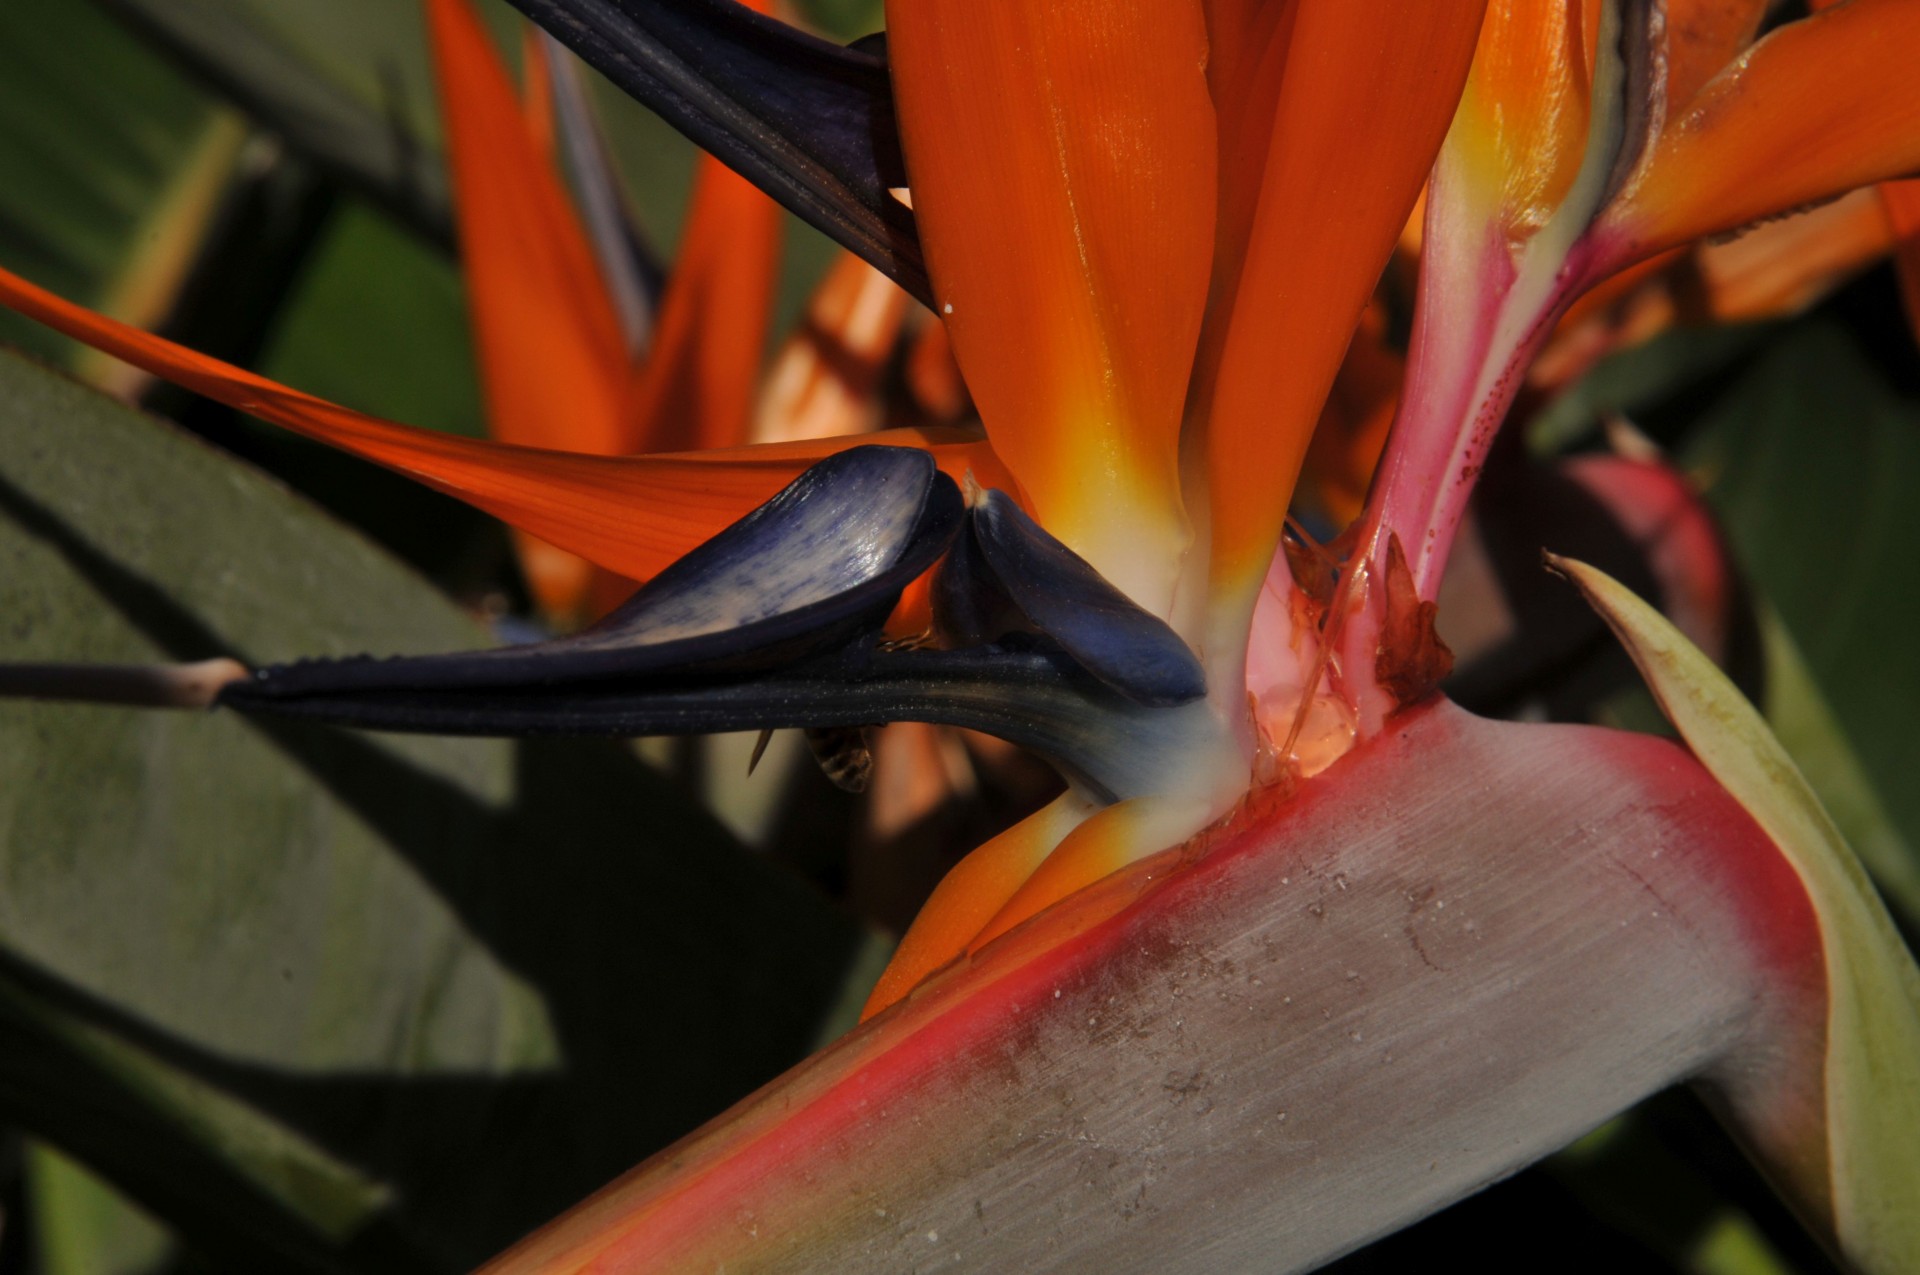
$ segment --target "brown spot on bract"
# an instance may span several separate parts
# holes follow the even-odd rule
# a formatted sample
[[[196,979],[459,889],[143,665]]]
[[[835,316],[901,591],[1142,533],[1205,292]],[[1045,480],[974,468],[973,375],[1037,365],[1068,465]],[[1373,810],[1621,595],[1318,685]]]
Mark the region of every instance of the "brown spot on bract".
[[[1310,599],[1323,608],[1332,600],[1335,584],[1333,564],[1324,551],[1287,536],[1282,542],[1292,576],[1301,591]]]
[[[1404,707],[1431,696],[1452,670],[1453,654],[1435,631],[1436,602],[1418,598],[1401,542],[1395,534],[1389,540],[1386,579],[1385,617],[1376,654],[1375,680]]]

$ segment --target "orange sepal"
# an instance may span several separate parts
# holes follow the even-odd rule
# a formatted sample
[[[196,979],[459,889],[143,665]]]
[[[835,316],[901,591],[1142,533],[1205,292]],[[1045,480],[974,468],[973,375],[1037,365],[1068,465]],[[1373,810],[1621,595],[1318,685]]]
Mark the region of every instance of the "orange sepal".
[[[1268,156],[1233,305],[1210,340],[1219,350],[1204,386],[1203,452],[1213,507],[1212,594],[1218,628],[1209,640],[1243,645],[1247,618],[1278,540],[1285,511],[1315,422],[1356,325],[1427,176],[1466,77],[1484,0],[1417,0],[1362,6],[1343,0],[1302,0],[1287,41]]]
[[[650,350],[628,388],[620,438],[622,451],[686,451],[735,446],[748,442],[778,270],[783,212],[769,197],[714,158],[701,155],[685,229],[661,304]]]
[[[779,268],[784,213],[777,204],[745,179],[705,152],[699,155],[684,229],[656,320],[648,353],[627,385],[622,413],[622,450],[628,453],[701,450],[740,446],[751,439],[754,409]],[[763,14],[772,12],[769,0],[740,0],[745,6]]]
[[[898,429],[872,435],[677,455],[610,457],[520,447],[408,427],[338,406],[76,306],[0,269],[0,302],[74,339],[197,393],[402,473],[497,516],[511,525],[623,576],[644,580],[764,500],[814,462],[853,445],[876,443],[927,449],[957,482],[971,472],[981,484],[1020,492],[988,445],[962,429]]]
[[[1582,163],[1589,124],[1591,85],[1599,23],[1605,0],[1492,0],[1487,9],[1449,147],[1458,151],[1456,169],[1481,188],[1481,196],[1509,229],[1523,235],[1538,230],[1558,207]]]
[[[1886,256],[1896,245],[1896,233],[1890,225],[1891,209],[1883,198],[1887,185],[1878,190],[1864,189],[1790,217],[1768,222],[1730,240],[1697,245],[1693,252],[1697,277],[1683,290],[1681,318],[1694,322],[1741,323],[1796,313],[1814,304],[1847,280]]]
[[[1701,88],[1710,82],[1751,43],[1765,17],[1770,0],[1666,0],[1667,59],[1666,97],[1669,114],[1684,110]]]
[[[507,69],[468,0],[426,0],[427,16],[445,126],[471,328],[477,349],[489,434],[503,443],[610,455],[620,449],[620,396],[627,377],[627,357],[618,318],[553,163],[553,119],[546,61],[530,28],[525,44],[526,92],[517,98]],[[592,583],[592,568],[575,556],[520,532],[515,537],[524,574],[543,610],[552,615],[575,614]]]
[[[1199,831],[1201,803],[1177,798],[1144,795],[1106,806],[1076,824],[967,945],[967,952],[975,952],[1059,902],[1108,877],[1126,865],[1184,841]]]
[[[1912,91],[1911,64],[1920,47],[1920,7],[1909,0],[1853,0],[1777,28],[1710,83],[1665,127],[1644,170],[1607,219],[1623,238],[1617,253],[1627,259],[1738,227],[1867,185],[1920,170],[1920,95]]]
[[[1208,284],[1215,206],[1213,116],[1205,76],[1207,39],[1197,0],[1118,6],[1107,0],[1053,0],[1045,4],[980,4],[975,0],[896,0],[888,5],[888,47],[918,226],[954,352],[997,448],[1028,490],[1042,523],[1116,582],[1164,595],[1136,600],[1163,607],[1188,532],[1177,478],[1180,416]]]
[[[467,0],[426,0],[447,136],[465,279],[491,435],[504,443],[610,455],[624,450],[620,424],[621,395],[628,376],[628,358],[618,317],[567,195],[532,135],[505,66]]]
[[[895,1004],[927,976],[964,954],[972,941],[1091,810],[1088,803],[1070,794],[1065,794],[972,851],[944,877],[911,924],[862,1010],[862,1021]]]
[[[556,162],[557,124],[553,93],[553,77],[541,29],[529,23],[522,26],[521,57],[522,76],[521,95],[521,112],[529,138],[544,162],[550,165]]]

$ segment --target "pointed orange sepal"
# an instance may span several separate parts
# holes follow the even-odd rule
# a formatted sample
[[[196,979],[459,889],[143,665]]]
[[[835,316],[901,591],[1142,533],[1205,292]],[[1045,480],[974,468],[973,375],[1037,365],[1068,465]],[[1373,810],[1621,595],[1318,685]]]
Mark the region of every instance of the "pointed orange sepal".
[[[1067,793],[969,853],[944,877],[909,928],[862,1010],[862,1021],[895,1004],[930,974],[962,956],[983,927],[998,913],[1073,829],[1093,811],[1088,803]]]
[[[963,429],[903,429],[865,436],[677,455],[610,457],[519,447],[409,427],[340,407],[76,306],[0,269],[0,303],[97,349],[199,394],[402,473],[498,517],[515,527],[625,577],[645,579],[763,501],[817,460],[848,447],[870,442],[927,449],[957,482],[971,472],[980,484],[1019,491],[987,443]]]
[[[997,912],[993,914],[967,946],[969,952],[976,951],[1050,907],[1109,876],[1130,863],[1186,841],[1205,820],[1200,814],[1204,803],[1176,798],[1146,795],[1104,807],[1076,824]]]
[[[1920,46],[1920,7],[1909,0],[1853,0],[1777,28],[1710,82],[1666,125],[1646,166],[1606,220],[1624,240],[1617,252],[1628,259],[1742,226],[1867,185],[1920,171],[1920,95],[1913,92],[1910,69]]]
[[[1455,170],[1476,187],[1479,198],[1517,239],[1540,229],[1561,202],[1582,163],[1589,123],[1591,87],[1599,24],[1606,0],[1497,0],[1489,5],[1449,144]]]
[[[620,397],[628,375],[627,355],[617,315],[554,165],[554,124],[547,63],[531,27],[524,46],[525,93],[517,98],[507,69],[468,0],[427,0],[426,9],[445,125],[470,322],[476,343],[490,436],[517,445],[602,454],[621,452]],[[589,563],[521,532],[515,537],[524,574],[537,600],[548,615],[575,616],[594,580]]]
[[[1695,95],[1751,44],[1769,8],[1769,0],[1667,0],[1665,28],[1668,40],[1666,63],[1666,97],[1669,114],[1684,111]]]
[[[627,391],[621,435],[621,451],[688,451],[737,446],[748,442],[778,270],[783,212],[768,196],[710,156],[701,155],[681,244],[662,300],[650,350]]]
[[[1197,0],[1118,6],[1104,0],[982,5],[973,0],[898,0],[888,6],[889,53],[918,226],[959,365],[998,449],[1030,493],[1042,523],[1145,605],[1163,610],[1188,532],[1177,478],[1180,416],[1208,284],[1215,206],[1213,116],[1206,83],[1207,36]]]
[[[1766,223],[1728,241],[1698,245],[1693,249],[1695,278],[1683,285],[1682,317],[1697,322],[1742,323],[1793,314],[1807,308],[1896,248],[1897,237],[1881,190],[1863,189],[1798,214]]]
[[[551,164],[532,135],[505,66],[467,0],[426,0],[446,127],[466,286],[492,436],[504,443],[610,455],[625,450],[620,427],[621,395],[628,376],[628,358],[619,321],[579,222]]]
[[[521,92],[521,110],[527,133],[541,159],[549,165],[557,162],[557,125],[553,91],[553,76],[546,52],[542,30],[530,23],[522,27],[521,56],[522,79]]]

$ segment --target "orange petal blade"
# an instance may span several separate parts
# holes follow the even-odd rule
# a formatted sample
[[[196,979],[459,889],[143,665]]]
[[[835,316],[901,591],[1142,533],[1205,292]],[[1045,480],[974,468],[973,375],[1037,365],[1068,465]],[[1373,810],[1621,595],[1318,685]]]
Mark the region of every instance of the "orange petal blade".
[[[519,445],[608,454],[621,450],[619,400],[628,376],[628,361],[617,315],[567,195],[531,131],[503,62],[467,0],[428,0],[429,22],[447,130],[463,265],[492,437]]]
[[[1691,104],[1667,125],[1644,171],[1608,220],[1623,239],[1615,253],[1628,259],[1738,227],[1873,183],[1920,171],[1920,95],[1913,91],[1911,66],[1920,54],[1920,7],[1909,0],[1853,0],[1779,27],[1699,92]]]
[[[737,446],[748,441],[779,263],[783,211],[767,196],[711,156],[700,157],[686,228],[662,302],[653,342],[641,369],[626,391],[620,451],[678,451]]]
[[[963,955],[974,938],[1073,829],[1093,811],[1089,804],[1068,792],[972,851],[946,875],[910,926],[862,1011],[863,1021],[896,1003],[930,974]]]
[[[889,49],[916,217],[955,354],[996,446],[1029,492],[1042,522],[1144,605],[1164,612],[1188,532],[1177,478],[1180,418],[1208,284],[1215,206],[1214,123],[1205,77],[1207,40],[1198,0],[1117,6],[1106,0],[982,4],[975,0],[896,0],[888,6]]]

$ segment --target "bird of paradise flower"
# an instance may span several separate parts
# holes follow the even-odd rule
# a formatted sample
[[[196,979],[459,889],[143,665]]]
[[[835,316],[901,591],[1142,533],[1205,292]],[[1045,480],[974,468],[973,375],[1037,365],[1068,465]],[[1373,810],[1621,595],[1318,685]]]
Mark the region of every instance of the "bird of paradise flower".
[[[498,1271],[774,1265],[886,1270],[928,1260],[1073,1266],[1309,1266],[1518,1166],[1658,1086],[1698,1078],[1815,1228],[1861,1270],[1900,1271],[1920,1260],[1911,1131],[1920,1125],[1920,977],[1857,869],[1749,709],[1658,617],[1591,570],[1562,564],[1618,630],[1693,751],[1605,731],[1489,724],[1445,705],[1431,599],[1466,500],[1526,360],[1583,289],[1669,247],[1920,168],[1920,111],[1899,87],[1920,11],[1897,0],[1854,0],[1759,35],[1765,4],[1493,2],[987,6],[924,0],[890,6],[887,56],[929,288],[992,440],[940,428],[666,457],[592,457],[427,436],[341,409],[111,323],[1,274],[5,302],[143,368],[456,493],[547,542],[650,585],[582,636],[521,652],[272,670],[221,693],[230,706],[416,729],[638,729],[894,717],[988,726],[1053,758],[1071,783],[1064,797],[969,857],[936,893],[873,995],[870,1024],[499,1260]],[[1336,591],[1303,592],[1280,551],[1287,502],[1343,350],[1434,158],[1414,341],[1398,418]],[[905,587],[938,560],[933,611],[947,650],[885,653],[873,642]],[[633,28],[615,9],[527,0],[590,58]],[[854,199],[823,222],[897,273],[913,272]]]

